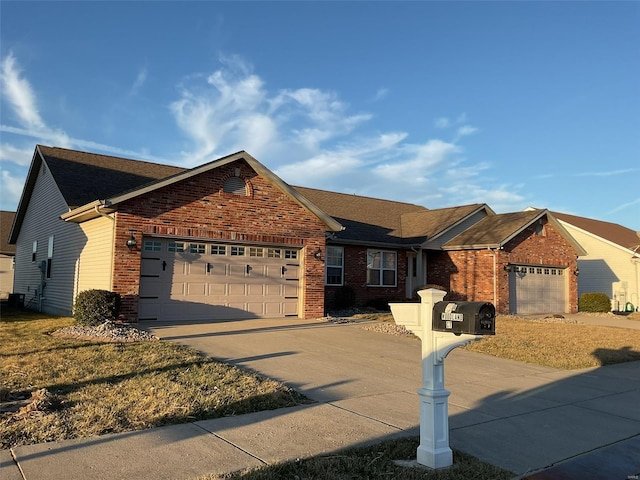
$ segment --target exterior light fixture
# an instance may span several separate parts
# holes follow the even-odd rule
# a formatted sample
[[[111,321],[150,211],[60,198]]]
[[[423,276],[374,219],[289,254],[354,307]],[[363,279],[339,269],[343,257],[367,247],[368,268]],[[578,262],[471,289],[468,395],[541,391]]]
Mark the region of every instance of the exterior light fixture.
[[[137,244],[137,242],[135,238],[134,233],[137,230],[130,230],[130,236],[128,240],[126,241],[126,245],[130,251],[136,248]]]
[[[575,276],[578,276],[580,273],[580,269],[576,266],[575,270],[573,272]]]
[[[512,270],[512,266],[510,265],[505,265],[504,267],[504,271],[507,272],[511,272]]]
[[[322,260],[322,251],[319,247],[316,252],[314,254],[314,258],[319,261]]]

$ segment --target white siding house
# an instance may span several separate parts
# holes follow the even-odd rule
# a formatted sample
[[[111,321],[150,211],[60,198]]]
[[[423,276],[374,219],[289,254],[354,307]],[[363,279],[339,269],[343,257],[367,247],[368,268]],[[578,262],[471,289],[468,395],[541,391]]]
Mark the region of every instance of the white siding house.
[[[607,294],[612,301],[612,310],[618,310],[623,311],[629,301],[636,309],[640,304],[640,252],[620,245],[569,223],[561,221],[563,225],[588,253],[577,261],[580,271],[578,286],[580,295],[590,292],[599,292]]]

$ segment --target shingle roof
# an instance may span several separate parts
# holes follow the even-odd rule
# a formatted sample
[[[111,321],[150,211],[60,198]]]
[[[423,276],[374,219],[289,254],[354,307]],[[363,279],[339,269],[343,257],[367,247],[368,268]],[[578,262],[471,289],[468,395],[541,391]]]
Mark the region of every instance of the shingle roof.
[[[38,146],[40,151],[52,174],[68,206],[72,209],[96,200],[113,197],[117,194],[137,188],[154,181],[185,171],[184,168],[85,152],[54,147]]]
[[[413,204],[321,190],[303,187],[292,187],[310,201],[333,217],[344,226],[345,230],[336,234],[335,238],[345,241],[375,243],[399,244],[406,243],[402,229],[403,225],[402,216],[408,213],[428,211],[425,207]]]
[[[555,217],[560,220],[574,226],[598,236],[623,247],[633,250],[640,246],[640,238],[636,232],[618,224],[582,217],[556,212],[551,212]]]
[[[472,204],[468,205],[429,210],[404,214],[402,218],[402,228],[403,236],[407,238],[422,238],[426,239],[434,237],[486,205],[484,204]]]
[[[483,219],[445,244],[444,248],[448,249],[467,248],[477,248],[485,246],[497,246],[503,244],[524,228],[533,222],[544,211],[538,210],[492,215],[488,216]]]
[[[11,255],[15,255],[16,248],[14,244],[9,244],[8,242],[9,236],[15,216],[15,212],[7,211],[0,211],[0,254]]]

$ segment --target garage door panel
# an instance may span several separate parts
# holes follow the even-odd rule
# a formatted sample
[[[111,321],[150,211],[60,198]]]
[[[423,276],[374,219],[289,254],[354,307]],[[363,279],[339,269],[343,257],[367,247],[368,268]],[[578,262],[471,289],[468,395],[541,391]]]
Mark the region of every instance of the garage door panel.
[[[566,278],[563,269],[545,266],[512,266],[512,271],[509,278],[510,288],[510,313],[527,314],[552,313],[566,312],[568,308]]]
[[[150,318],[185,320],[195,319],[210,320],[256,316],[298,315],[298,285],[299,265],[295,260],[298,254],[295,250],[274,249],[263,247],[233,246],[198,241],[198,253],[187,253],[191,242],[165,239],[153,239],[153,251],[143,251],[140,288],[140,314]]]

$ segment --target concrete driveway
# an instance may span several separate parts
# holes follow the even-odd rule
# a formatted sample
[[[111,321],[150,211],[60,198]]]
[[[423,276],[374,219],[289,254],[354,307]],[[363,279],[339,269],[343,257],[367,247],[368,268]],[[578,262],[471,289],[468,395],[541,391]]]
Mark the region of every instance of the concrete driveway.
[[[501,359],[457,349],[450,354],[445,363],[445,387],[452,392],[449,399],[450,437],[451,446],[519,474],[536,470],[578,455],[640,435],[640,362],[574,371],[565,371]],[[365,330],[362,324],[334,324],[318,320],[284,319],[252,319],[241,321],[177,325],[141,325],[160,337],[188,345],[213,357],[281,381],[320,403],[327,403],[349,412],[398,428],[409,434],[418,434],[419,402],[416,392],[421,382],[420,341]]]

